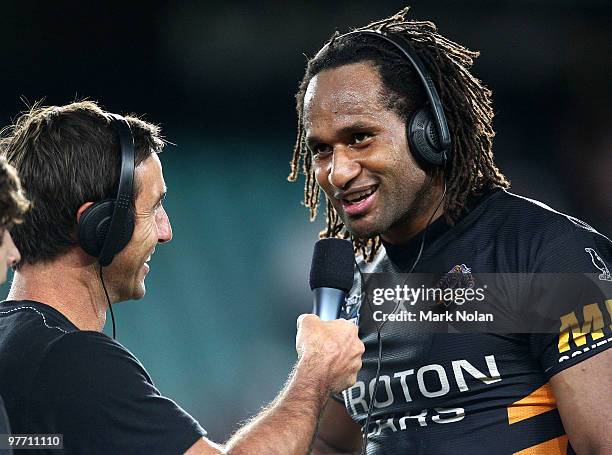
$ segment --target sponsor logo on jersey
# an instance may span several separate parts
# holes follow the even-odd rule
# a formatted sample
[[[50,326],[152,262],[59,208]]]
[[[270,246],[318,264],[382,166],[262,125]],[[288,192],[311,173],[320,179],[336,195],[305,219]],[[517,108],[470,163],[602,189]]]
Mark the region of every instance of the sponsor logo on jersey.
[[[584,306],[582,310],[582,321],[579,321],[578,317],[575,311],[571,312],[560,317],[560,333],[558,341],[558,350],[559,354],[567,352],[576,349],[571,354],[560,357],[559,362],[562,362],[570,358],[580,354],[607,342],[604,338],[604,317],[602,311],[597,303],[592,303]],[[612,317],[612,298],[604,302],[608,311]],[[595,343],[590,348],[587,344],[591,342]]]
[[[585,250],[590,256],[593,264],[601,273],[598,278],[603,281],[612,281],[612,277],[611,273],[606,264],[603,260],[593,248],[585,248]]]
[[[432,399],[451,394],[464,393],[483,385],[489,385],[502,381],[494,355],[486,355],[484,359],[485,371],[481,370],[465,359],[454,360],[446,367],[439,364],[424,365],[418,368],[404,370],[380,375],[378,391],[374,398],[375,378],[371,379],[368,385],[363,381],[357,381],[355,385],[342,393],[347,410],[355,418],[367,415],[370,400],[374,400],[374,409],[382,409],[415,401],[420,402],[424,399]],[[372,421],[371,434],[379,434],[384,431],[396,432],[407,429],[409,424],[425,427],[431,424],[443,424],[462,421],[466,414],[464,408],[440,408],[426,409],[416,408],[413,403],[409,408],[414,408],[400,416]],[[448,380],[451,376],[455,381]]]

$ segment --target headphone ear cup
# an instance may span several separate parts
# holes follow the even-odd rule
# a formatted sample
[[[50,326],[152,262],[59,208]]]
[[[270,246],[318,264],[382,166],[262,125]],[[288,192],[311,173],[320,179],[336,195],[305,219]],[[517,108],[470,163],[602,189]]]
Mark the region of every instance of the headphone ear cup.
[[[442,165],[446,158],[444,151],[440,149],[440,144],[438,132],[436,128],[435,123],[429,108],[421,108],[414,113],[411,117],[406,128],[408,142],[410,149],[415,156],[427,163],[437,166]]]
[[[134,229],[134,216],[133,211],[131,205],[128,210],[126,218],[125,223],[122,228],[121,233],[114,250],[113,254],[117,254],[125,248],[131,239]]]
[[[87,208],[79,220],[78,231],[79,244],[87,253],[95,257],[99,257],[107,234],[109,229],[114,207],[114,200],[110,199],[96,203]]]
[[[80,246],[89,254],[95,257],[99,257],[102,251],[110,226],[115,204],[115,199],[106,199],[91,206],[82,214],[78,226],[78,238]],[[119,240],[113,248],[113,255],[121,251],[127,244],[131,238],[134,227],[134,219],[133,214],[130,209],[125,225],[120,234]]]

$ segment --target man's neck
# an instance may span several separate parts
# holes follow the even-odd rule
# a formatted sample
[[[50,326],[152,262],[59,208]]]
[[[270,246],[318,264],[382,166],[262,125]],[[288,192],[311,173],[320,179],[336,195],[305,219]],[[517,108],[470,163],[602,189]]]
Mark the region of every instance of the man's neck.
[[[49,263],[22,266],[15,274],[7,300],[30,300],[39,302],[49,305],[61,313],[77,327],[82,330],[102,331],[106,318],[106,310],[108,306],[99,277],[99,267],[96,263],[92,264],[83,264],[81,259],[69,253]]]
[[[441,200],[443,192],[443,186],[439,184],[433,186],[426,197],[421,196],[420,204],[415,209],[415,213],[408,214],[406,219],[401,220],[398,224],[382,235],[382,239],[386,242],[393,245],[402,245],[407,243],[418,234],[424,230],[427,226],[435,221],[444,214],[444,201]]]

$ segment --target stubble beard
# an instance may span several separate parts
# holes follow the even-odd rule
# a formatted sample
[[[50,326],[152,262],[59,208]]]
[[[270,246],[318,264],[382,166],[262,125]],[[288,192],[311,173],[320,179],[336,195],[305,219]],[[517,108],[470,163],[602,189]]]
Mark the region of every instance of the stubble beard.
[[[425,215],[431,215],[434,209],[435,201],[433,196],[434,190],[434,179],[431,177],[427,177],[417,191],[408,209],[388,227],[385,232],[388,232],[408,225],[415,220]],[[385,235],[382,231],[380,234]]]
[[[347,231],[355,238],[361,240],[366,240],[375,238],[393,230],[407,225],[412,221],[432,211],[435,203],[433,195],[434,191],[434,178],[427,177],[417,191],[410,206],[397,218],[393,217],[389,220],[383,220],[379,223],[374,224],[366,230],[360,231],[351,227],[351,220],[345,212],[340,212],[340,217]],[[335,207],[334,210],[338,211]]]

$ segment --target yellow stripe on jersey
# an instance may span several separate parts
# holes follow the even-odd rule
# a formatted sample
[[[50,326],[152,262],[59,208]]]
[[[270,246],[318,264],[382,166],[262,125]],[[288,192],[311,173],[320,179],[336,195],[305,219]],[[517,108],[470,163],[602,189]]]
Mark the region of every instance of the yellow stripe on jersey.
[[[510,425],[552,410],[557,408],[556,401],[549,383],[548,382],[524,398],[514,403],[507,407],[508,419]]]

